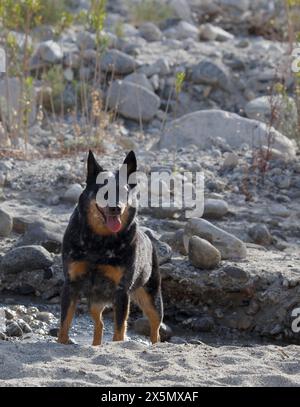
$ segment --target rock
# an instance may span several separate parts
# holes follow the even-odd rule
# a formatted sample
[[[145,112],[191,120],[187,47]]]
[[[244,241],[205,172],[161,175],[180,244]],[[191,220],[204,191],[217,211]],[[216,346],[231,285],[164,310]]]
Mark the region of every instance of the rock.
[[[224,200],[218,199],[206,199],[204,205],[204,210],[203,217],[208,218],[216,219],[221,218],[228,213],[229,207],[228,209],[228,204]]]
[[[119,80],[113,82],[108,91],[107,96],[107,102],[109,107],[118,111],[123,117],[134,120],[138,122],[142,121],[144,122],[148,122],[152,120],[158,111],[160,104],[160,100],[158,96],[144,87],[128,82]]]
[[[0,120],[4,123],[8,129],[14,127],[19,123],[16,123],[20,109],[21,87],[20,79],[15,77],[8,77],[4,79],[0,79]],[[28,121],[29,125],[33,125],[35,121],[37,112],[37,103],[36,92],[33,86],[32,89],[28,90],[28,99],[30,102],[28,108]]]
[[[159,265],[165,264],[167,262],[171,259],[172,254],[172,250],[170,246],[166,243],[159,240],[154,232],[149,228],[144,227],[140,227],[140,228],[150,239],[155,247],[158,258]]]
[[[168,244],[174,251],[178,251],[181,254],[186,255],[188,254],[185,248],[184,243],[184,229],[180,229],[175,232],[176,233],[172,232],[166,233],[161,236],[160,240]]]
[[[226,274],[226,277],[228,277],[232,279],[241,281],[245,282],[248,281],[249,277],[249,274],[243,269],[239,267],[235,266],[227,265],[222,270],[222,272]]]
[[[237,155],[234,153],[227,153],[223,163],[222,166],[222,170],[227,171],[234,169],[238,164],[239,163],[239,159]]]
[[[13,224],[13,220],[9,213],[8,213],[4,210],[0,208],[0,237],[6,237],[10,235],[12,230]]]
[[[48,324],[49,324],[55,319],[54,315],[49,312],[38,312],[36,315],[36,319],[37,319]]]
[[[187,0],[170,0],[168,4],[174,15],[176,17],[186,21],[190,21],[192,20],[192,16],[191,9]]]
[[[285,218],[290,216],[291,214],[291,213],[287,207],[281,204],[270,204],[272,205],[268,206],[268,211],[271,215],[276,216],[283,217]]]
[[[272,96],[263,96],[250,101],[245,105],[245,112],[248,118],[258,120],[268,124],[272,123],[273,126],[287,136],[291,136],[294,134],[294,130],[297,126],[298,120],[297,106],[293,98],[280,95],[274,95]]]
[[[83,191],[83,189],[81,185],[76,183],[70,186],[65,193],[63,197],[64,200],[70,203],[75,204],[77,203],[80,196]]]
[[[153,87],[151,83],[148,79],[146,75],[142,73],[133,73],[129,75],[125,77],[124,76],[123,82],[129,82],[143,87],[147,89],[152,92],[153,92]]]
[[[248,233],[251,238],[252,238],[253,242],[260,245],[267,246],[271,244],[272,242],[272,237],[266,225],[262,224],[258,224],[249,228]]]
[[[7,336],[12,337],[19,337],[23,336],[23,332],[21,328],[16,321],[12,321],[7,325],[6,332]]]
[[[215,248],[212,244],[207,241],[196,236],[192,236],[189,240],[188,251],[189,259],[193,266],[202,269],[212,269],[216,267],[220,263],[221,259],[221,255],[218,249]]]
[[[208,241],[220,251],[222,259],[242,259],[246,257],[247,253],[246,247],[244,243],[239,239],[214,225],[204,219],[192,218],[187,223],[185,229],[185,238],[184,238],[186,249],[188,246],[189,238],[193,236],[197,236]]]
[[[18,324],[24,334],[29,333],[33,332],[32,331],[32,330],[28,323],[27,323],[22,319],[17,319],[15,322]]]
[[[49,267],[54,263],[51,256],[47,250],[41,246],[36,246],[32,245],[30,246],[24,246],[12,249],[4,255],[0,264],[1,270],[5,273],[17,273],[21,272],[25,270],[32,270],[45,269]]]
[[[290,187],[291,183],[291,177],[287,175],[283,174],[278,176],[275,179],[275,184],[276,184],[278,188],[283,189],[288,189]]]
[[[76,41],[78,46],[80,50],[95,49],[96,47],[96,35],[87,31],[81,31],[77,34]]]
[[[118,50],[113,49],[107,51],[102,55],[100,65],[101,63],[101,70],[105,72],[112,72],[115,74],[120,74],[125,75],[133,72],[138,66],[138,65],[134,58]]]
[[[222,63],[218,62],[213,62],[207,59],[204,59],[192,68],[192,73],[191,78],[194,84],[203,84],[217,86],[227,91],[229,87],[229,76],[225,67]]]
[[[28,225],[24,235],[20,237],[16,243],[16,247],[32,245],[40,245],[50,252],[59,253],[61,249],[63,234],[62,229],[58,228],[56,224],[48,222],[42,221],[37,221]]]
[[[137,334],[141,335],[150,336],[150,328],[149,323],[147,318],[143,317],[138,319],[134,322],[134,329]],[[171,328],[164,323],[162,322],[159,330],[161,338],[161,341],[166,341],[172,337],[172,332]]]
[[[40,58],[44,62],[53,64],[62,62],[63,56],[63,52],[62,48],[59,44],[52,40],[48,40],[50,41],[41,42],[38,47],[35,55]]]
[[[200,38],[211,41],[225,41],[230,40],[234,38],[234,35],[224,30],[220,27],[215,26],[209,23],[202,25],[200,29]]]
[[[154,23],[150,22],[145,22],[147,23],[142,24],[139,28],[140,35],[149,42],[151,42],[160,41],[162,38],[162,34],[160,30]]]
[[[154,76],[152,75],[157,75],[164,76],[169,74],[170,72],[170,67],[169,62],[167,58],[161,58],[152,64],[147,64],[143,65],[138,69],[138,73],[142,73],[146,75],[148,78]]]
[[[218,138],[233,148],[238,148],[244,143],[251,145],[255,148],[260,148],[263,146],[268,146],[269,134],[269,130],[265,124],[257,121],[244,118],[236,114],[227,112],[220,110],[202,110],[185,115],[167,124],[159,143],[159,148],[177,149],[192,144],[197,146],[201,149],[210,149],[213,144]],[[271,133],[273,142],[273,147],[291,157],[295,157],[295,147],[292,141],[274,129],[271,129]]]
[[[173,38],[181,41],[190,38],[197,40],[199,39],[199,31],[197,27],[196,27],[192,24],[185,21],[182,21],[178,23],[176,27],[168,29],[163,33],[168,37]]]
[[[214,321],[212,317],[205,316],[203,317],[202,317],[194,319],[193,320],[190,325],[191,327],[194,331],[203,332],[210,332],[214,329],[215,325]]]

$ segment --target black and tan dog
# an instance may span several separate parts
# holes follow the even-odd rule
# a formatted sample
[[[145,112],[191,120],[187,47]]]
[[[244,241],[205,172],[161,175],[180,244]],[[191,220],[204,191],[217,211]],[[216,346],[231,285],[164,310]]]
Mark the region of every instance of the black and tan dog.
[[[90,150],[87,165],[87,184],[71,217],[64,236],[63,245],[63,264],[65,279],[61,302],[61,322],[58,341],[64,344],[69,342],[69,331],[78,300],[83,293],[88,299],[90,312],[94,322],[94,334],[93,345],[101,345],[103,328],[102,315],[105,306],[112,304],[114,309],[114,333],[113,340],[118,341],[124,340],[129,309],[130,298],[138,304],[149,321],[150,325],[150,337],[153,344],[159,341],[159,329],[162,319],[162,304],[160,276],[156,253],[150,240],[139,228],[136,217],[136,209],[127,202],[120,202],[118,194],[116,204],[112,207],[100,207],[96,199],[97,191],[104,186],[96,182],[97,176],[104,170],[96,161]],[[134,152],[129,152],[123,164],[127,165],[127,185],[120,185],[119,169],[114,174],[117,186],[129,192],[135,185],[128,185],[128,177],[136,171],[137,164]]]

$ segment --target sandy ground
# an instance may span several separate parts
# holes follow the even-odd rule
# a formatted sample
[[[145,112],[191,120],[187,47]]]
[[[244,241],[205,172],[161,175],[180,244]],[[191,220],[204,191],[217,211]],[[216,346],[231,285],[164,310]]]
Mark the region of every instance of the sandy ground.
[[[179,345],[164,343],[152,346],[131,341],[120,343],[107,343],[97,348],[90,346],[72,345],[66,346],[53,343],[16,343],[2,342],[0,346],[0,386],[151,386],[296,386],[300,386],[300,347],[292,345],[285,347],[271,345],[243,347],[237,346],[229,346],[213,347],[205,344],[195,345]]]

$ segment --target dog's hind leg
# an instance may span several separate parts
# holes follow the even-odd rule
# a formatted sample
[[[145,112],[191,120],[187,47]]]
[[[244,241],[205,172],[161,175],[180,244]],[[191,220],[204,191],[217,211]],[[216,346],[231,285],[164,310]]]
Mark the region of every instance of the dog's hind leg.
[[[127,321],[129,313],[129,295],[123,288],[117,289],[114,304],[114,330],[113,341],[124,341],[125,337],[127,325]]]
[[[102,341],[103,333],[103,325],[102,314],[104,307],[103,305],[97,304],[95,303],[90,305],[90,312],[94,322],[94,334],[93,341],[92,345],[95,346],[101,345]]]
[[[63,289],[61,299],[61,320],[59,333],[58,338],[58,342],[64,344],[69,344],[69,331],[75,313],[78,297],[78,293],[75,291],[74,293],[69,283],[65,283]]]
[[[152,343],[156,343],[160,341],[159,329],[162,321],[162,316],[161,297],[159,293],[154,297],[151,292],[149,293],[145,287],[139,287],[133,294],[133,298],[137,303],[143,312],[146,317],[148,318],[150,327],[150,339]]]
[[[149,321],[150,329],[150,338],[152,343],[156,343],[160,341],[159,329],[163,318],[163,306],[161,290],[161,279],[159,271],[159,267],[157,257],[155,250],[153,251],[152,273],[150,278],[144,287],[141,287],[134,291],[132,295],[133,299],[135,300]]]

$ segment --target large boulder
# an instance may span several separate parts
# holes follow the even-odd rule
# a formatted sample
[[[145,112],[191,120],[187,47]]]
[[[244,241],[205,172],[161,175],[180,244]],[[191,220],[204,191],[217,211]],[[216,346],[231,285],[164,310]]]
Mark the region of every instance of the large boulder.
[[[189,241],[192,236],[197,236],[208,241],[220,251],[223,260],[228,259],[242,259],[246,257],[247,253],[246,247],[244,243],[239,239],[233,235],[221,229],[207,221],[203,219],[197,218],[191,218],[187,223],[185,229],[185,233],[184,242],[187,249],[189,248]]]
[[[113,49],[107,51],[102,55],[100,63],[102,71],[107,72],[111,72],[115,74],[119,74],[124,75],[131,73],[138,67],[138,64],[134,58],[118,50]]]
[[[192,73],[191,78],[194,84],[205,84],[210,85],[221,88],[228,91],[230,82],[229,75],[224,65],[220,62],[213,62],[207,59],[205,59],[196,64],[192,69]]]
[[[18,273],[27,270],[47,269],[54,263],[50,254],[44,247],[36,245],[32,245],[30,246],[24,246],[12,249],[4,255],[0,264],[0,268],[2,272],[7,273]]]
[[[48,40],[41,43],[39,45],[36,51],[35,56],[39,58],[44,62],[53,64],[55,63],[59,63],[62,61],[63,57],[63,51],[61,45],[60,45],[56,42],[52,40]]]
[[[218,249],[217,249],[208,241],[197,236],[192,236],[189,240],[189,246],[188,244],[189,254],[188,252],[190,262],[197,268],[204,269],[212,269],[218,266],[221,260],[221,255]]]
[[[255,148],[267,147],[271,137],[272,143],[272,147],[285,154],[291,157],[295,156],[295,147],[293,142],[273,128],[269,131],[267,125],[258,121],[244,118],[236,114],[220,110],[202,110],[185,115],[171,122],[167,125],[159,143],[160,148],[176,149],[191,144],[197,145],[201,149],[208,149],[212,147],[216,139],[220,139],[233,148],[239,148],[244,142]]]
[[[158,96],[149,90],[132,82],[117,80],[112,83],[107,93],[107,103],[110,109],[114,109],[124,117],[130,119],[140,122],[140,121],[147,122],[153,119],[159,108],[160,104],[160,100]]]

